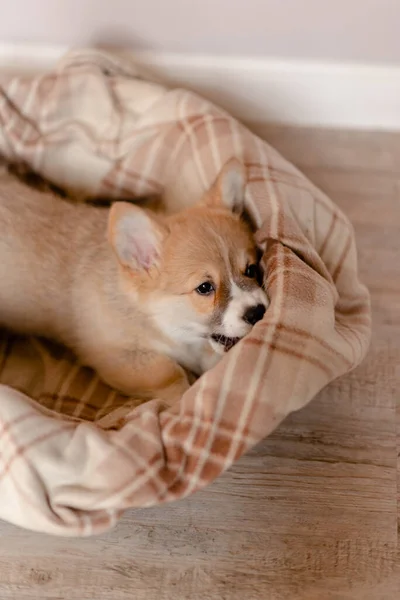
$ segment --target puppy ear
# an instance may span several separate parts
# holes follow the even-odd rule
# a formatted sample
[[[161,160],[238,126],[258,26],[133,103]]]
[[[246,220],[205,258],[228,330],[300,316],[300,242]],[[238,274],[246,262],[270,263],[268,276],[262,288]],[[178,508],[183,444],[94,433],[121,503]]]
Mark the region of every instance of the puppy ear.
[[[148,213],[138,207],[126,202],[115,202],[110,209],[108,225],[108,238],[121,264],[134,270],[148,270],[159,262],[162,242],[166,232]]]
[[[223,166],[216,180],[209,191],[204,197],[203,202],[210,207],[218,207],[225,208],[236,214],[242,214],[244,210],[244,202],[246,179],[246,175],[244,165],[236,158],[232,158]]]

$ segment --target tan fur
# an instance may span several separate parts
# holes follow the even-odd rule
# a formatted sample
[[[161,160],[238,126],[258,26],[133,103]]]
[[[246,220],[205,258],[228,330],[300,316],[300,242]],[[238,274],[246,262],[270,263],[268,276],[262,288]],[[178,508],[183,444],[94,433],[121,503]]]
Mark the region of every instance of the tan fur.
[[[234,214],[218,200],[218,181],[201,204],[172,217],[162,217],[122,202],[114,204],[111,209],[67,202],[48,191],[31,190],[9,174],[0,178],[0,325],[22,333],[48,336],[62,342],[73,349],[84,363],[93,367],[106,382],[125,393],[152,397],[157,396],[171,404],[189,387],[188,371],[202,372],[216,363],[220,356],[206,338],[193,342],[193,360],[190,356],[192,345],[182,349],[186,339],[169,332],[168,310],[185,332],[185,314],[194,321],[193,327],[210,327],[223,312],[229,300],[228,276],[239,283],[247,264],[256,261],[256,251],[251,231],[238,215]],[[136,215],[144,221],[144,234],[139,227],[139,253],[134,261],[125,249],[123,218],[135,219]],[[209,277],[215,283],[216,292],[209,296],[201,296],[194,289]],[[183,353],[190,357],[183,368],[177,359]],[[243,285],[253,286],[257,283],[245,281]],[[152,264],[139,264],[142,258]],[[188,330],[188,339],[194,333]]]

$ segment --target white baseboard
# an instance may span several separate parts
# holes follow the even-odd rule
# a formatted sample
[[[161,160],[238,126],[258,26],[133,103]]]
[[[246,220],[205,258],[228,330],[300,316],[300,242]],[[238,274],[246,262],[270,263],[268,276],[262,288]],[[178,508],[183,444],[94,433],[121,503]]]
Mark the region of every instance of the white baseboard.
[[[260,121],[305,126],[317,126],[368,129],[400,130],[400,66],[370,65],[253,58],[171,54],[152,52],[133,53],[136,60],[166,82],[190,88],[225,108],[237,118],[248,121]],[[0,44],[0,69],[19,71],[41,71],[51,68],[68,49],[63,46],[41,46]]]

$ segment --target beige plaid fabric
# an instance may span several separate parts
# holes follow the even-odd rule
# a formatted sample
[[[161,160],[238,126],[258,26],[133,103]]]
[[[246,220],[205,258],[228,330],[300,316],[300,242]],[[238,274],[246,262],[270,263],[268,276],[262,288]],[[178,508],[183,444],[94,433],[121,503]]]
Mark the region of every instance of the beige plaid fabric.
[[[180,499],[208,484],[260,439],[269,434],[285,416],[309,402],[323,386],[360,363],[367,349],[370,332],[369,295],[358,279],[353,227],[332,202],[274,150],[223,111],[194,94],[178,89],[169,90],[144,78],[127,58],[95,51],[70,53],[50,74],[28,77],[0,76],[0,152],[10,160],[23,160],[53,182],[92,194],[131,198],[164,190],[170,208],[195,202],[213,181],[222,164],[233,155],[242,158],[247,170],[246,204],[259,226],[257,237],[267,245],[264,256],[265,284],[272,303],[264,318],[247,338],[232,349],[218,366],[198,380],[173,409],[161,411],[157,399],[140,406],[108,389],[90,370],[80,367],[66,350],[43,341],[0,335],[0,517],[27,528],[63,535],[89,535],[111,527],[125,509]]]

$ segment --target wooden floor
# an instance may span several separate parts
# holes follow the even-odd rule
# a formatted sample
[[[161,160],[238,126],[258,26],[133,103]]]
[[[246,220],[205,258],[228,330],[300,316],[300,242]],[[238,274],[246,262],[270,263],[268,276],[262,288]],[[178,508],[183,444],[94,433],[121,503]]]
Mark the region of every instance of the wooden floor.
[[[400,135],[302,130],[262,126],[255,129],[297,165],[338,203],[353,221],[358,239],[360,271],[372,294],[374,319],[373,343],[367,360],[356,372],[333,383],[313,403],[284,422],[279,429],[206,490],[182,502],[158,508],[128,512],[114,531],[94,539],[80,540],[58,539],[32,534],[0,522],[0,600],[386,600],[400,599],[400,573],[397,549],[399,488],[400,415],[398,411],[396,439],[396,406],[400,407]]]

